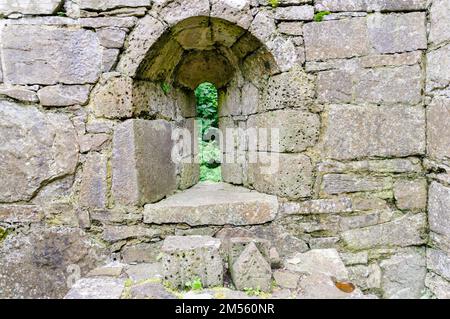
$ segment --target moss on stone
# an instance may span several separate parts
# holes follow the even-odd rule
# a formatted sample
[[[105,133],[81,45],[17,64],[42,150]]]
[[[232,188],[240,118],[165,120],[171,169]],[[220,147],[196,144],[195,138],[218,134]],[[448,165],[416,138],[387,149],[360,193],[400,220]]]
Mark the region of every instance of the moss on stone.
[[[331,14],[331,12],[329,11],[319,11],[321,12],[317,12],[314,16],[314,21],[319,22],[323,21],[324,17],[327,15]]]
[[[0,242],[1,242],[7,237],[8,233],[7,229],[0,228]]]
[[[273,8],[277,8],[278,7],[280,3],[279,0],[268,0],[268,2]]]

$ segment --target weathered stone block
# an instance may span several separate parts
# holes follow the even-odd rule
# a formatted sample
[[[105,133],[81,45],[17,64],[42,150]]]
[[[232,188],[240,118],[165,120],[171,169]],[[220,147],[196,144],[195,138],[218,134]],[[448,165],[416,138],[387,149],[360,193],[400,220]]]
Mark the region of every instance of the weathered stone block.
[[[311,196],[312,191],[313,177],[311,160],[308,156],[301,154],[264,153],[263,153],[258,154],[258,162],[255,164],[249,164],[249,175],[255,189],[261,192],[276,195],[290,199],[297,199]]]
[[[122,48],[126,37],[126,33],[124,30],[113,28],[104,28],[97,31],[98,39],[99,37],[100,44],[106,48]]]
[[[0,183],[0,202],[11,202],[29,200],[43,183],[66,175],[73,174],[77,165],[79,148],[76,134],[73,124],[65,114],[46,114],[33,107],[27,107],[5,101],[0,101],[0,160],[2,164],[0,170],[0,179],[4,182]]]
[[[422,179],[415,180],[399,180],[394,183],[394,195],[396,202],[397,208],[405,210],[425,210],[427,203],[427,184],[426,180]]]
[[[313,78],[300,69],[294,69],[293,71],[284,73],[271,77],[264,95],[263,106],[263,110],[273,110],[288,107],[294,107],[302,109],[307,109],[309,104],[314,97],[315,93]]]
[[[102,0],[79,0],[78,3],[80,9],[103,11],[119,8],[126,7],[131,7],[150,6],[152,1],[150,0],[106,0],[108,1]]]
[[[354,175],[342,174],[328,174],[323,177],[323,191],[327,194],[333,195],[334,194],[349,193],[360,192],[381,191],[389,189],[392,187],[392,179],[387,177],[388,178],[380,177],[367,177]]]
[[[112,174],[112,192],[116,203],[132,205],[141,205],[147,203],[158,201],[174,191],[177,187],[175,163],[171,160],[171,155],[173,142],[171,138],[172,132],[172,128],[170,124],[163,120],[150,121],[142,120],[129,120],[117,126],[114,134],[113,143]]]
[[[144,238],[149,239],[157,239],[161,234],[161,230],[154,228],[147,228],[143,226],[137,225],[130,226],[104,226],[103,239],[106,241],[112,243],[123,240],[132,239],[140,239]]]
[[[383,106],[371,107],[332,105],[329,109],[325,124],[327,128],[325,132],[325,154],[332,158],[341,159],[352,159],[371,156],[400,157],[419,154],[423,154],[425,149],[425,113],[423,107],[411,107],[397,106],[387,107]]]
[[[377,247],[383,247],[398,246],[403,247],[423,244],[425,242],[426,218],[425,214],[408,214],[396,220],[382,224],[372,226],[359,229],[355,229],[343,232],[341,235],[344,244],[353,249],[367,249]]]
[[[303,23],[301,22],[281,22],[276,26],[278,27],[278,31],[284,34],[295,36],[302,36],[303,34]]]
[[[304,37],[306,53],[306,61],[312,61],[340,58],[346,58],[368,54],[370,48],[367,27],[365,18],[355,18],[349,19],[308,23],[303,26]]]
[[[39,206],[31,205],[2,204],[0,207],[0,222],[5,223],[12,223],[10,224],[19,223],[36,223],[40,221],[44,218],[44,214],[42,210]]]
[[[30,25],[8,25],[3,28],[2,35],[2,42],[4,71],[4,79],[13,84],[36,84],[51,85],[59,83],[70,84],[78,84],[93,83],[98,80],[102,65],[102,51],[96,34],[92,31],[81,29],[46,28],[42,26]]]
[[[107,199],[107,162],[105,156],[98,153],[89,154],[83,167],[83,171],[80,188],[80,205],[89,208],[105,208]]]
[[[271,245],[269,241],[264,239],[259,238],[243,237],[234,237],[229,239],[225,243],[225,245],[228,249],[228,262],[230,267],[237,261],[239,257],[248,246],[252,243],[256,246],[259,251],[266,260],[266,261],[270,263],[270,249]]]
[[[450,98],[444,97],[435,97],[427,108],[427,146],[428,156],[439,159],[450,158],[450,121],[448,120],[450,117]]]
[[[176,194],[158,203],[146,205],[144,213],[144,222],[160,224],[167,223],[184,223],[192,226],[209,225],[243,225],[262,224],[271,221],[275,218],[278,208],[278,202],[276,197],[255,192],[250,191],[244,188],[231,186],[226,184],[214,184],[202,183],[184,192]]]
[[[278,270],[273,273],[273,275],[274,279],[277,285],[283,288],[291,289],[295,289],[297,288],[300,277],[300,275],[294,272],[289,271],[285,270]]]
[[[230,269],[232,279],[235,286],[238,290],[251,289],[260,289],[263,291],[270,291],[271,287],[272,273],[270,265],[253,242],[251,242],[233,264]]]
[[[177,287],[184,288],[188,282],[198,278],[201,279],[203,287],[223,286],[223,264],[221,254],[221,240],[206,236],[172,236],[166,238],[162,247],[162,259],[164,279]]]
[[[121,249],[121,255],[124,263],[130,264],[135,263],[141,264],[139,263],[153,263],[157,262],[160,252],[162,245],[162,240],[161,242],[149,243],[139,243],[135,245],[128,245]]]
[[[426,9],[427,5],[427,0],[394,0],[396,1],[388,0],[369,0],[371,1],[363,0],[316,0],[316,8],[319,10],[336,12],[347,11],[405,11],[422,10]]]
[[[309,5],[304,5],[306,6],[298,6],[280,7],[276,8],[275,13],[275,19],[278,20],[299,21],[304,20],[312,20],[314,16],[314,7]]]
[[[412,248],[400,252],[387,259],[382,261],[380,264],[382,271],[382,281],[383,297],[390,299],[416,299],[420,298],[425,287],[424,284],[426,273],[426,262],[424,249],[416,248]]]
[[[49,14],[53,14],[61,6],[62,0],[30,1],[18,0],[3,0],[0,4],[0,16],[4,15],[7,16],[13,13],[17,13],[29,15]]]
[[[303,274],[310,275],[316,273],[322,273],[328,276],[336,278],[338,280],[348,280],[348,272],[336,249],[315,249],[304,253],[299,253],[286,261],[285,265],[288,270]]]
[[[30,91],[27,87],[21,86],[17,86],[1,85],[0,88],[0,95],[4,95],[13,99],[24,102],[30,102],[35,103],[39,102],[39,100],[38,96],[35,91],[31,90]]]
[[[427,53],[427,90],[431,91],[447,87],[450,83],[450,72],[448,72],[450,65],[450,44]]]
[[[450,3],[445,0],[434,0],[431,5],[430,12],[430,26],[429,41],[434,44],[439,44],[450,39],[450,35],[448,31],[448,26],[450,22]]]
[[[450,238],[450,188],[442,185],[436,182],[432,182],[429,189],[428,206],[428,217],[430,226],[430,230],[432,231]]]
[[[343,198],[331,199],[324,199],[305,201],[300,203],[294,202],[281,203],[279,213],[282,216],[300,214],[331,214],[349,212],[353,212],[352,205],[352,199],[344,197]]]
[[[97,278],[83,278],[79,280],[73,285],[71,289],[63,299],[120,299],[121,296],[125,288],[125,279],[121,279],[108,277],[99,277]]]
[[[86,104],[88,100],[91,87],[90,85],[74,85],[70,86],[62,85],[58,85],[56,86],[48,86],[43,88],[39,90],[38,95],[41,105],[46,106],[69,106],[78,104],[82,105]]]
[[[426,27],[425,24],[426,16],[424,12],[412,12],[414,13],[384,15],[380,14],[369,15],[367,22],[368,26],[368,32],[371,44],[378,53],[390,53],[412,51],[419,49],[427,49]]]
[[[279,110],[281,111],[268,112],[252,116],[248,119],[247,129],[255,129],[255,132],[262,132],[253,138],[258,138],[258,151],[269,151],[286,153],[297,152],[301,152],[315,145],[319,138],[320,122],[320,117],[316,114],[295,110]],[[274,145],[271,143],[272,139],[277,133],[279,137],[279,145]]]
[[[427,265],[428,269],[441,276],[450,282],[450,255],[440,250],[429,248],[427,250]]]
[[[426,275],[425,284],[438,299],[450,299],[450,282],[444,279],[437,275],[430,272]]]
[[[253,19],[252,11],[250,10],[250,6],[251,0],[211,0],[211,17],[219,18],[224,19],[236,24],[244,29],[248,29]],[[208,6],[208,1],[206,1],[206,6]]]
[[[373,69],[345,69],[332,70],[319,73],[318,78],[318,99],[322,102],[329,102],[334,103],[341,102],[345,103],[353,101],[362,103],[366,102],[380,104],[392,104],[397,103],[410,104],[414,105],[420,103],[422,99],[421,93],[422,89],[423,78],[421,70],[417,64],[412,66],[401,66],[397,68],[387,67],[381,67]]]

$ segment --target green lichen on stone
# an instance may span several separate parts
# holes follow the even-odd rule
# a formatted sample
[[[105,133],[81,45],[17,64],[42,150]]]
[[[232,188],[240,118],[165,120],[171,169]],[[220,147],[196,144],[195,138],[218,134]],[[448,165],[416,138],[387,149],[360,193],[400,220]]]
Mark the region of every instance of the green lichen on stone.
[[[0,242],[1,242],[7,237],[8,233],[8,231],[6,229],[0,228]]]
[[[171,88],[170,84],[166,83],[167,82],[162,82],[161,84],[161,88],[166,95],[170,93],[171,89]]]
[[[319,11],[321,12],[317,12],[314,16],[314,21],[319,22],[323,21],[324,17],[327,15],[331,14],[331,12],[329,11]]]
[[[277,8],[278,7],[280,3],[279,4],[279,0],[268,0],[268,2],[273,8]]]

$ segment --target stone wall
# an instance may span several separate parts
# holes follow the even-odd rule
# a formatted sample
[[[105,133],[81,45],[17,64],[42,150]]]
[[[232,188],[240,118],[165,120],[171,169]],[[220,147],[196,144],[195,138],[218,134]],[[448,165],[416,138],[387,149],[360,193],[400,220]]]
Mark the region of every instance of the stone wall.
[[[387,298],[450,297],[450,34],[448,30],[450,11],[448,0],[277,0],[121,0],[109,1],[85,0],[7,1],[0,5],[0,297],[62,297],[73,279],[111,257],[128,262],[150,262],[156,260],[162,241],[166,236],[197,234],[222,236],[234,232],[269,239],[283,257],[316,248],[337,248],[350,272],[352,280],[363,290]],[[265,163],[251,163],[246,136],[234,136],[239,162],[223,164],[224,181],[278,196],[281,204],[275,221],[261,225],[226,225],[144,224],[143,206],[198,183],[198,164],[172,164],[173,130],[181,127],[195,133],[195,101],[192,90],[202,81],[212,81],[220,90],[220,128],[280,128],[280,149],[257,145],[260,156],[279,152],[279,170],[270,176],[261,173]],[[182,156],[196,158],[195,146]]]

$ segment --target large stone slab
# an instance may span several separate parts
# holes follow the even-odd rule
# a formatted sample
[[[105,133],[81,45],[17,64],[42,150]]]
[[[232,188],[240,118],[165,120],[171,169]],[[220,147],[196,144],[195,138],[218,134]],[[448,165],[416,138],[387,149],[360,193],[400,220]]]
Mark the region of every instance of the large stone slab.
[[[134,205],[142,205],[146,203],[155,202],[175,191],[177,183],[176,178],[176,166],[171,157],[172,147],[173,143],[172,138],[172,128],[169,122],[162,120],[149,121],[145,120],[128,120],[117,126],[114,136],[113,141],[112,174],[112,194],[117,204]]]
[[[337,70],[332,70],[319,73],[318,80],[318,98],[320,102],[345,103],[354,101],[360,103],[366,102],[380,104],[394,104],[398,103],[415,105],[422,101],[422,97],[423,77],[421,68],[417,65],[409,66],[401,66],[396,68],[388,67],[382,67],[371,69],[361,69],[353,67],[346,68],[345,65]]]
[[[262,153],[261,151],[258,155],[257,164],[249,164],[249,178],[256,190],[264,193],[276,195],[290,199],[297,199],[311,196],[313,180],[313,169],[310,158],[303,154]]]
[[[81,279],[74,284],[71,289],[63,299],[120,299],[125,288],[125,279],[120,279],[108,277],[99,277],[95,278],[85,278]]]
[[[450,123],[448,120],[450,117],[450,98],[444,97],[435,97],[427,108],[427,147],[428,155],[434,158],[439,159],[450,158]]]
[[[337,159],[354,159],[362,157],[378,156],[389,157],[404,157],[410,155],[424,154],[425,148],[425,110],[421,107],[393,106],[389,107],[381,106],[366,107],[346,105],[331,105],[329,109],[325,124],[327,128],[325,132],[324,145],[327,156]]]
[[[383,292],[383,297],[390,299],[417,299],[421,297],[425,286],[425,277],[427,272],[426,267],[426,262],[424,249],[418,248],[412,248],[400,252],[381,262],[380,266],[382,270],[382,277],[381,281]]]
[[[361,250],[379,247],[385,247],[398,246],[402,247],[420,245],[425,242],[426,218],[425,214],[408,214],[400,218],[386,223],[358,229],[349,230],[342,233],[341,236],[343,242],[348,248]]]
[[[450,299],[450,282],[437,275],[432,272],[428,273],[426,277],[425,282],[426,285],[435,296],[439,299]]]
[[[304,25],[304,37],[306,53],[306,61],[312,61],[340,58],[346,58],[365,55],[368,53],[370,48],[367,27],[365,18],[355,18],[351,19],[317,22],[309,23]]]
[[[448,26],[450,22],[450,3],[445,0],[433,0],[430,10],[430,26],[429,41],[434,44],[439,44],[450,39],[450,35],[448,31]]]
[[[428,217],[430,226],[430,230],[432,231],[450,238],[450,188],[436,182],[432,182],[429,188],[428,207]]]
[[[386,15],[376,14],[368,16],[368,31],[371,44],[378,53],[390,53],[412,51],[419,49],[426,49],[427,45],[426,28],[425,24],[426,16],[424,12],[412,12],[414,13],[400,14],[392,14]]]
[[[175,287],[186,288],[186,284],[197,279],[201,280],[203,287],[223,286],[223,264],[221,254],[221,241],[208,236],[171,236],[166,238],[162,247],[162,260],[164,279],[169,282]]]
[[[390,178],[378,177],[371,177],[354,175],[346,174],[328,174],[323,177],[323,182],[322,186],[325,193],[330,195],[337,194],[346,193],[378,191],[389,190],[392,186],[392,181]]]
[[[427,53],[427,90],[430,91],[446,88],[450,83],[450,72],[448,72],[450,65],[450,44],[446,44],[448,45],[440,47],[440,48]]]
[[[450,281],[450,254],[447,253],[440,250],[429,248],[427,251],[427,265],[428,269],[441,276],[446,280]]]
[[[80,187],[80,197],[79,201],[81,206],[92,208],[105,208],[107,203],[107,162],[106,157],[98,153],[94,152],[88,155],[83,167],[83,172]]]
[[[59,85],[55,86],[49,86],[39,90],[38,95],[41,105],[46,106],[60,106],[83,105],[87,103],[89,96],[91,86],[87,85],[76,85],[70,86]]]
[[[70,84],[78,84],[93,83],[98,80],[102,66],[102,51],[97,36],[93,31],[81,29],[47,28],[35,25],[8,25],[3,28],[2,35],[3,62],[4,66],[3,72],[5,81],[15,84],[34,84],[51,85],[59,83]]]
[[[276,8],[275,13],[275,19],[278,20],[296,21],[309,20],[309,21],[313,20],[314,14],[314,7],[309,5],[304,5],[306,6],[298,6],[280,7]]]
[[[220,183],[216,184],[210,183],[201,183],[194,187],[181,193],[176,194],[158,203],[146,205],[144,212],[144,222],[160,224],[167,223],[185,223],[192,226],[207,225],[223,225],[227,224],[236,225],[243,225],[262,224],[271,221],[275,218],[278,207],[278,202],[276,197],[259,193],[243,188]]]
[[[78,4],[81,10],[82,9],[104,11],[112,9],[120,8],[125,7],[131,7],[150,6],[152,2],[151,0],[78,0]]]
[[[105,249],[89,237],[81,229],[62,227],[45,227],[33,224],[25,231],[8,235],[2,242],[0,246],[0,298],[13,299],[58,298],[62,298],[76,281],[93,269],[104,263],[105,259]]]
[[[339,12],[350,11],[405,11],[422,10],[426,9],[427,5],[427,0],[357,0],[316,0],[315,4],[317,9],[325,11]]]
[[[65,114],[43,113],[33,106],[23,106],[5,101],[0,101],[0,178],[2,182],[0,186],[0,202],[11,202],[29,200],[42,184],[53,179],[74,173],[78,160],[78,153],[79,149],[76,132],[70,119]]]
[[[48,0],[42,1],[28,0],[2,0],[0,3],[0,16],[4,15],[7,16],[13,13],[18,13],[30,15],[49,14],[53,14],[59,8],[63,1],[61,0]]]

